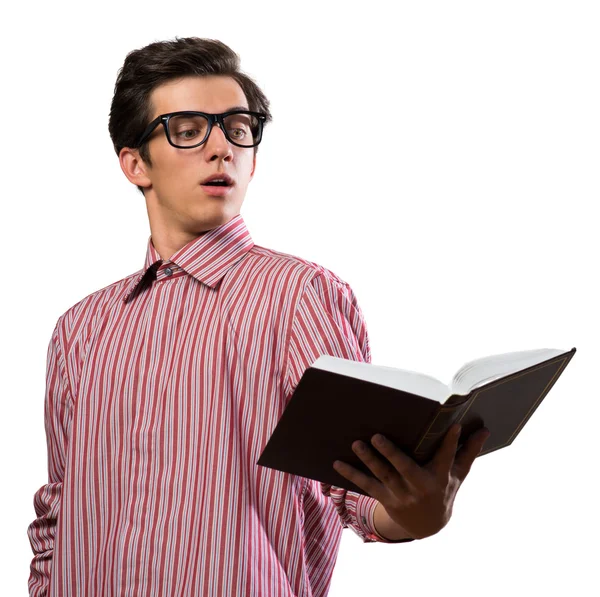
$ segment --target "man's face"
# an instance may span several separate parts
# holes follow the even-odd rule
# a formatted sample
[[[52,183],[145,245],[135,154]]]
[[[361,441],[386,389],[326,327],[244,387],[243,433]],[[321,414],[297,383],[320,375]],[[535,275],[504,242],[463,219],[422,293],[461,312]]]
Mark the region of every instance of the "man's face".
[[[162,235],[173,237],[192,237],[227,222],[240,212],[248,185],[254,174],[255,160],[254,148],[242,148],[229,143],[219,125],[213,126],[209,138],[199,147],[188,149],[174,148],[168,141],[161,123],[149,137],[148,145],[152,163],[151,168],[139,159],[138,166],[129,166],[137,173],[135,181],[128,175],[129,180],[144,187],[151,228],[153,232],[160,230]],[[150,121],[162,114],[178,111],[199,111],[209,113],[223,113],[237,106],[249,109],[247,101],[241,87],[233,78],[224,76],[192,76],[169,82],[155,89],[151,95],[151,104],[154,108]],[[209,176],[218,173],[227,173],[235,182],[223,197],[212,195],[199,184]]]

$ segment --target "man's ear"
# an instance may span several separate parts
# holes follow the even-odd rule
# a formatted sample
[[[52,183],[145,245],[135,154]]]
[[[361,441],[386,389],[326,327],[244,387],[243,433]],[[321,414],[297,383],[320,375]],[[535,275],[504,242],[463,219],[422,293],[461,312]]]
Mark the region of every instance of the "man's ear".
[[[124,147],[120,152],[119,157],[120,167],[125,175],[132,184],[138,185],[144,187],[151,187],[151,181],[146,172],[148,168],[147,164],[144,163],[137,149],[132,149]]]

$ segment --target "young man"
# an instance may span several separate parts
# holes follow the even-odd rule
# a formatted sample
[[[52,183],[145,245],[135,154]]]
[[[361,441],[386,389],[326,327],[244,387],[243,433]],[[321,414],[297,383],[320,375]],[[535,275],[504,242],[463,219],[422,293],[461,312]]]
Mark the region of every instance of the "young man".
[[[373,497],[255,465],[302,374],[322,354],[371,362],[366,323],[351,287],[332,272],[316,263],[255,245],[239,211],[256,167],[256,149],[269,116],[267,100],[249,78],[238,71],[237,56],[221,42],[189,38],[153,44],[128,55],[117,83],[109,127],[124,175],[144,193],[151,231],[143,269],[79,301],[59,318],[49,344],[45,412],[50,479],[35,495],[36,518],[27,531],[34,554],[29,581],[30,595],[57,597],[262,595],[288,597],[303,595],[324,596],[328,592],[343,528],[348,526],[366,542],[400,542],[433,535],[448,522],[455,493],[482,446],[486,434],[471,438],[455,459],[456,437],[449,434],[431,466],[420,468],[392,445],[368,449],[364,459],[381,481],[369,480],[351,467],[339,470]],[[225,186],[204,183],[216,177],[225,181]]]

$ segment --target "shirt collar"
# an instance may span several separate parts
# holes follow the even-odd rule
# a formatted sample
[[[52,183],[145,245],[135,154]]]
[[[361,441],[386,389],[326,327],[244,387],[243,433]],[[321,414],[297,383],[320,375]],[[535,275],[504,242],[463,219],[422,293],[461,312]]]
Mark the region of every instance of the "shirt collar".
[[[212,288],[216,286],[231,267],[241,260],[254,244],[242,216],[238,214],[226,223],[208,231],[195,238],[173,254],[168,261],[173,262],[201,282]],[[139,288],[140,293],[146,284],[151,284],[155,277],[156,271],[163,261],[153,244],[151,235],[148,240],[145,260],[143,269],[135,275],[128,285],[126,294],[123,299],[125,303],[135,296],[134,292]]]

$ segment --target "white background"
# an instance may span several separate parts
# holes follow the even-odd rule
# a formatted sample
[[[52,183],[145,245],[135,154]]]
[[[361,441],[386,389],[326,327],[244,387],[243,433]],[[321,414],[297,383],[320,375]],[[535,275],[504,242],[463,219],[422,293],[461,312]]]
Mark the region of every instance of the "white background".
[[[330,2],[298,3],[112,2],[90,6],[74,3],[35,3],[3,10],[1,29],[2,81],[2,201],[3,309],[2,356],[3,414],[0,425],[3,524],[1,594],[25,596],[32,552],[25,530],[34,518],[33,494],[47,479],[43,407],[47,345],[58,317],[82,298],[142,268],[150,232],[143,198],[121,172],[106,126],[116,75],[127,53],[154,41],[191,35],[221,39],[241,56],[243,70],[255,78],[270,100],[274,121],[267,127],[257,157],[257,169],[241,211],[256,244],[310,259],[334,271],[352,286],[367,320],[374,364],[416,370],[448,381],[464,362],[484,355],[534,348],[578,348],[575,357],[512,446],[476,460],[457,497],[451,522],[438,535],[404,545],[365,544],[350,530],[345,530],[329,596],[453,594],[459,596],[599,595],[599,581],[593,569],[598,559],[598,313],[600,82],[599,4],[592,2],[513,1],[389,2],[371,0],[367,3]]]

